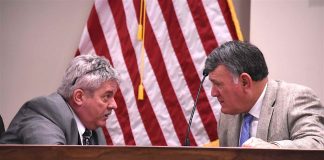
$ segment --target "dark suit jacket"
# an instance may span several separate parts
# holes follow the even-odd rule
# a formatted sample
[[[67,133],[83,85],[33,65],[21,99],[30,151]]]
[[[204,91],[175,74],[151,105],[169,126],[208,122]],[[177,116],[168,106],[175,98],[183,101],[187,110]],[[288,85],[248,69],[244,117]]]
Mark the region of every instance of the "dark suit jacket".
[[[2,134],[5,130],[5,129],[2,117],[1,116],[0,114],[0,138]]]
[[[322,149],[324,148],[324,108],[319,99],[315,95],[312,90],[306,87],[299,85],[286,83],[281,81],[269,81],[265,95],[262,104],[257,130],[256,137],[268,142],[273,142],[284,148]],[[218,123],[218,133],[221,147],[237,147],[238,145],[240,130],[242,119],[242,114],[236,115],[228,115],[221,113],[220,119]]]
[[[54,93],[46,97],[39,97],[31,100],[25,103],[18,112],[12,121],[4,135],[0,138],[0,143],[17,144],[48,144],[77,145],[79,140],[79,136],[76,122],[73,116],[73,113],[71,109],[64,100],[61,95]],[[103,132],[100,127],[96,132],[98,139],[98,143],[101,145],[107,144],[106,143]]]

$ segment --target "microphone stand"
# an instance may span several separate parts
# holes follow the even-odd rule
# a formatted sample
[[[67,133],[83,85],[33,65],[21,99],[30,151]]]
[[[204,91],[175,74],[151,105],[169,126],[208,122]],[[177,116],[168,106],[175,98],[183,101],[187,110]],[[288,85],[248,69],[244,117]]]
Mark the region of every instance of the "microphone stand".
[[[200,83],[200,84],[197,95],[195,101],[190,117],[188,125],[185,139],[184,146],[190,146],[190,141],[189,137],[190,129],[192,122],[193,117],[196,109],[197,108],[197,104],[200,93],[201,88],[203,83],[205,79],[208,75],[209,73],[207,69],[204,69],[203,72],[203,77]]]

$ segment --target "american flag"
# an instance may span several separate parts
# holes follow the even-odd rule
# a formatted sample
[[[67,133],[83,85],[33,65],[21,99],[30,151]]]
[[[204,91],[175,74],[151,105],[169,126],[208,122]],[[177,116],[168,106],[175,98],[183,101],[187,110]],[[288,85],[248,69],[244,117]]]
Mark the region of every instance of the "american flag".
[[[106,140],[109,145],[167,146],[179,146],[184,144],[188,122],[199,86],[206,57],[214,48],[227,41],[239,39],[234,21],[231,0],[221,0],[95,0],[93,7],[82,35],[78,50],[76,55],[94,53],[105,56],[120,73],[121,79],[120,87],[115,96],[118,107],[107,121],[107,125],[104,129]],[[218,139],[217,132],[217,122],[220,106],[216,98],[210,96],[211,84],[206,80],[201,91],[195,115],[193,119],[190,134],[190,141],[192,146],[199,146]],[[139,90],[139,84],[144,85],[144,91]],[[138,31],[141,24],[143,28],[142,33]],[[142,92],[144,96],[142,100],[138,97]],[[138,34],[142,36],[142,40],[138,40]]]

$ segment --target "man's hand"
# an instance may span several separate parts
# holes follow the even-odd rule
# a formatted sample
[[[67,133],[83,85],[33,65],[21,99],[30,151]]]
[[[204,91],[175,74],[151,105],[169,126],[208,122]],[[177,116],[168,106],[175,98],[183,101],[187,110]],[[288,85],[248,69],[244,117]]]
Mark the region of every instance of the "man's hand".
[[[243,143],[242,147],[260,148],[278,148],[280,147],[274,144],[272,144],[268,142],[266,142],[261,139],[253,137],[252,137],[249,139],[244,143]]]

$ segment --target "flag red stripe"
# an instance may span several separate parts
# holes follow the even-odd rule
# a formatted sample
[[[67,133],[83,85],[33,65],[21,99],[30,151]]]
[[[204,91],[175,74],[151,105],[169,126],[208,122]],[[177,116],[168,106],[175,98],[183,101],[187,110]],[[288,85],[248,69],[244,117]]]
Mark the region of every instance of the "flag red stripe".
[[[218,2],[220,6],[222,13],[228,28],[233,40],[238,40],[238,38],[235,27],[232,17],[227,1],[228,0],[218,0]]]
[[[105,136],[105,138],[107,145],[113,145],[113,143],[110,135],[109,134],[109,133],[106,127],[102,127],[103,132]]]
[[[171,0],[158,0],[161,7],[162,12],[168,28],[168,31],[171,42],[183,72],[186,81],[191,93],[191,97],[192,96],[194,100],[199,86],[200,79],[198,75],[193,62],[191,58],[190,53],[186,44],[186,42],[182,33],[180,25],[176,18],[177,16],[175,12],[174,7]],[[198,112],[202,120],[204,126],[210,139],[212,140],[217,138],[217,133],[213,129],[217,125],[215,116],[212,114],[212,110],[208,100],[205,92],[202,87],[200,95],[201,94],[199,98],[201,106],[205,107],[197,107]],[[195,81],[197,83],[191,83]]]
[[[135,139],[134,139],[130,123],[130,120],[126,105],[125,101],[121,101],[119,100],[117,104],[118,104],[118,109],[115,110],[116,115],[118,120],[121,125],[120,127],[121,127],[123,133],[124,139],[126,145],[136,145]],[[115,97],[123,97],[119,88],[116,93]]]
[[[101,25],[99,21],[99,18],[95,7],[93,7],[88,22],[88,29],[90,38],[93,43],[95,49],[97,54],[100,55],[105,56],[113,65],[112,61],[104,35]],[[126,109],[126,104],[124,98],[120,93],[119,89],[115,98],[117,104],[119,104],[116,113],[117,118],[120,124],[124,124],[121,127],[125,141],[126,144],[131,144],[129,145],[135,144],[135,140],[134,139],[133,134],[131,131],[129,116]],[[117,114],[119,113],[124,113],[122,114]]]
[[[207,55],[215,48],[218,47],[218,43],[216,38],[214,34],[209,34],[214,32],[213,31],[209,20],[204,7],[202,3],[202,1],[197,1],[189,0],[188,3],[192,16],[200,38],[202,42],[202,44]],[[206,128],[207,132],[209,132],[209,135],[211,135],[210,131],[214,132],[213,131],[213,127],[217,128],[217,123],[215,117],[209,117],[213,119],[211,119],[210,124],[213,124],[213,126],[209,128]],[[199,106],[206,106],[208,101],[205,101],[201,99],[199,99],[199,103],[204,103]],[[218,135],[212,134],[214,135],[210,136],[211,140],[213,140],[218,139]],[[205,118],[207,118],[211,115],[208,115],[209,109],[206,110],[201,112],[206,114]],[[204,122],[209,120],[203,120]],[[218,129],[214,130],[217,131],[217,130]],[[199,112],[199,107],[198,110]]]
[[[162,0],[147,1],[147,12],[150,17],[146,18],[145,45],[145,72],[143,81],[145,89],[144,94],[144,101],[137,100],[138,92],[138,86],[140,82],[139,68],[140,42],[135,40],[137,24],[139,18],[140,0],[96,0],[91,12],[79,48],[76,52],[76,56],[82,54],[89,54],[88,52],[93,50],[99,55],[103,55],[117,67],[127,80],[122,80],[121,89],[117,91],[115,98],[118,108],[115,112],[117,118],[108,119],[107,127],[103,128],[107,144],[130,145],[177,145],[184,142],[185,134],[187,127],[187,119],[192,106],[192,102],[195,100],[200,81],[204,58],[219,44],[232,39],[237,40],[237,36],[227,0],[188,1]],[[210,83],[205,83],[200,96],[197,109],[200,117],[194,117],[192,132],[190,132],[191,145],[201,145],[217,139],[217,124],[215,116],[219,116],[220,106],[215,98],[208,96],[204,89],[210,90]],[[178,81],[175,75],[181,75]]]
[[[105,37],[100,23],[99,20],[95,6],[94,5],[91,11],[90,16],[87,23],[88,30],[90,38],[92,42],[97,55],[104,56],[112,63],[111,57],[109,56],[109,52]]]
[[[167,71],[161,51],[160,47],[156,39],[153,32],[152,27],[149,21],[147,21],[146,24],[146,29],[145,33],[147,33],[145,37],[145,43],[147,54],[155,74],[155,76],[157,80],[161,90],[162,98],[163,98],[169,114],[171,118],[173,125],[179,140],[182,143],[184,143],[187,125],[187,120],[184,115],[182,111],[181,107],[177,99],[176,93],[175,92],[172,86],[170,79],[167,75],[168,75]],[[196,143],[194,139],[192,139],[191,142],[192,144],[196,145]]]
[[[121,47],[123,54],[124,59],[129,73],[134,87],[134,95],[138,96],[138,88],[140,81],[139,68],[136,60],[135,51],[132,45],[129,33],[127,27],[125,13],[123,9],[123,5],[121,1],[117,1],[109,0],[109,4],[112,11],[115,22],[116,27],[120,42]],[[145,90],[144,91],[145,100],[141,101],[137,100],[137,105],[139,109],[145,128],[153,145],[167,145],[163,135],[162,130],[157,120],[155,113],[152,108],[151,104]]]
[[[204,49],[206,53],[210,53],[212,50],[218,46],[218,44],[214,34],[209,34],[212,33],[213,33],[213,31],[206,13],[204,7],[202,3],[202,1],[188,0],[188,4],[196,27],[200,38],[202,42]]]
[[[80,55],[80,50],[78,48],[75,54],[75,57]]]
[[[187,126],[187,121],[183,113],[180,105],[178,101],[170,80],[167,73],[166,68],[159,45],[153,32],[152,27],[148,18],[147,17],[145,28],[145,46],[150,63],[154,71],[155,76],[160,87],[161,93],[165,104],[169,114],[176,133],[178,138],[180,142],[184,142],[186,128]],[[138,18],[139,16],[139,7],[135,7]],[[196,144],[195,140],[191,140],[193,144]]]

